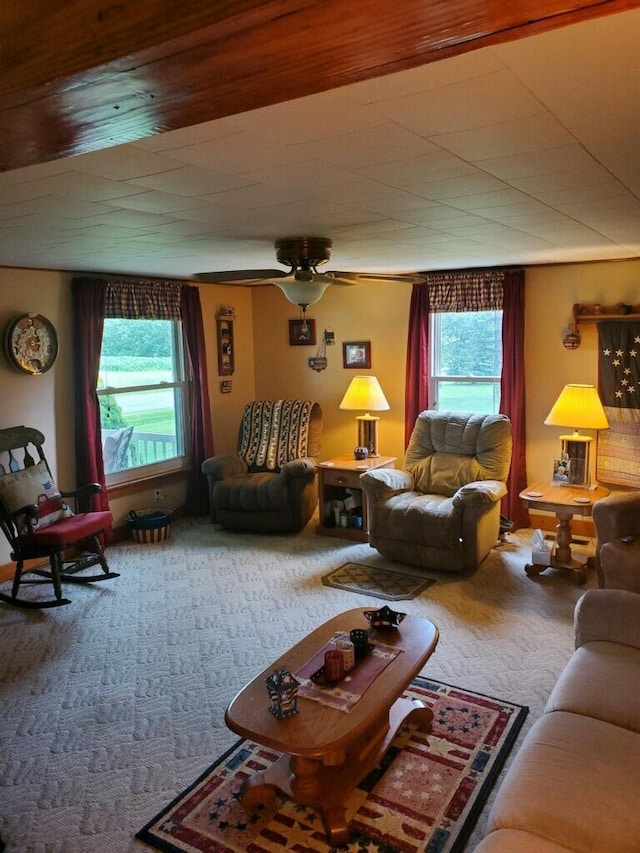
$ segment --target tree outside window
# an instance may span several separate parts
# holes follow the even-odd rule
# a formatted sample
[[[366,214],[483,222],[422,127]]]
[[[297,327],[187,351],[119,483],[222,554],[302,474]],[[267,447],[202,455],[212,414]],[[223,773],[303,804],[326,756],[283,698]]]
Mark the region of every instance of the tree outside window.
[[[441,411],[459,411],[486,414],[498,414],[500,402],[500,381],[502,365],[502,310],[465,312],[433,312],[430,317],[431,327],[430,337],[432,350],[429,398],[433,407]]]

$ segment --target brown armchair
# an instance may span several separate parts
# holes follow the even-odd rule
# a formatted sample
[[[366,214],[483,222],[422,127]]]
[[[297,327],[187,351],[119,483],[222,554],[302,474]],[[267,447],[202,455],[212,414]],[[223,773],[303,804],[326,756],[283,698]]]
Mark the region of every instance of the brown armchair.
[[[625,589],[640,594],[640,492],[615,493],[596,502],[593,507],[592,513],[596,534],[596,566],[598,583],[601,588]]]
[[[418,416],[406,453],[402,470],[378,469],[364,473],[360,478],[369,506],[370,544],[386,557],[430,569],[453,571],[476,568],[498,541],[500,524],[500,500],[507,492],[506,481],[510,466],[512,444],[510,420],[504,415],[463,414],[427,410]]]
[[[237,453],[218,455],[204,461],[201,470],[208,477],[211,520],[226,528],[253,531],[290,531],[302,529],[312,517],[317,501],[316,466],[319,458],[322,427],[322,412],[317,402],[297,400],[255,401],[245,406],[239,430]]]

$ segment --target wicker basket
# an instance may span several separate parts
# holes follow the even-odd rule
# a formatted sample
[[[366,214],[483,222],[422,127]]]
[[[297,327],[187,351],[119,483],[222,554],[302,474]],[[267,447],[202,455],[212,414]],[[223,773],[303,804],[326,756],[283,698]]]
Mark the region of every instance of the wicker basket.
[[[163,542],[170,538],[171,514],[174,510],[146,508],[130,511],[127,517],[134,540],[140,544],[151,544]]]

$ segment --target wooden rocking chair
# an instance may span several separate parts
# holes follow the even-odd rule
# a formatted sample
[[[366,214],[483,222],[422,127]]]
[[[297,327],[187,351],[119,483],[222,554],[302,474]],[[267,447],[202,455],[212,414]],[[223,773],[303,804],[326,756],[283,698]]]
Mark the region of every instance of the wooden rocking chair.
[[[112,524],[112,514],[107,511],[74,512],[76,501],[99,492],[102,488],[97,484],[90,484],[72,491],[60,492],[52,478],[43,450],[44,435],[36,429],[19,426],[0,430],[0,525],[11,546],[11,558],[16,564],[11,595],[0,592],[0,600],[20,607],[33,608],[52,607],[70,603],[62,594],[62,582],[89,583],[115,578],[118,574],[110,571],[99,535]],[[43,599],[20,597],[20,587],[26,584],[53,584],[54,598]],[[100,564],[101,572],[97,574],[80,574],[84,569]]]

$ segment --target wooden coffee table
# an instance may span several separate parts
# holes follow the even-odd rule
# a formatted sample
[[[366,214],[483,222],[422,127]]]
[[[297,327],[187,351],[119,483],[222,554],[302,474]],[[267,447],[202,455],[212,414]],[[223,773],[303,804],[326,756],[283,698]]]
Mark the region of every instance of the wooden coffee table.
[[[317,808],[322,815],[329,840],[333,845],[347,843],[349,832],[345,814],[347,797],[360,781],[378,764],[401,725],[409,721],[425,729],[429,727],[433,716],[431,710],[423,704],[402,697],[402,693],[421,670],[435,649],[439,638],[439,631],[428,619],[408,614],[397,629],[370,632],[371,642],[395,647],[402,650],[377,676],[349,712],[338,710],[305,697],[298,697],[298,714],[279,720],[271,713],[265,678],[281,666],[294,673],[312,658],[336,632],[348,632],[354,628],[370,628],[362,607],[335,616],[307,636],[251,681],[232,701],[226,711],[225,722],[230,729],[240,735],[283,754],[274,765],[250,778],[243,786],[242,801],[248,808],[267,803],[276,790],[294,801]]]

